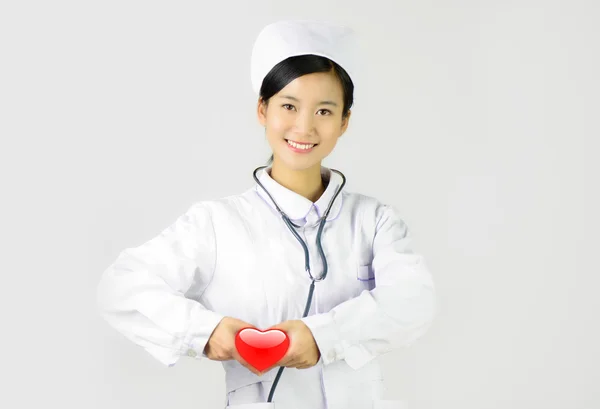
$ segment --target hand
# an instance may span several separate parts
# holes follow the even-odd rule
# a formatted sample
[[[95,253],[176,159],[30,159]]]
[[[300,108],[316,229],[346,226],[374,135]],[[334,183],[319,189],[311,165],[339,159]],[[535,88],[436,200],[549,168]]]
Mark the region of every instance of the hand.
[[[250,327],[254,328],[253,325],[238,319],[230,317],[224,317],[219,323],[211,335],[205,347],[204,352],[209,359],[216,361],[236,360],[242,365],[255,374],[260,375],[261,373],[245,361],[239,354],[235,346],[235,337],[238,331],[244,328]]]
[[[299,369],[305,369],[316,365],[320,358],[320,352],[312,334],[310,330],[302,320],[289,320],[268,329],[278,329],[284,331],[288,336],[290,340],[290,345],[288,350],[284,356],[274,365],[262,371],[262,374],[277,366],[291,367]]]

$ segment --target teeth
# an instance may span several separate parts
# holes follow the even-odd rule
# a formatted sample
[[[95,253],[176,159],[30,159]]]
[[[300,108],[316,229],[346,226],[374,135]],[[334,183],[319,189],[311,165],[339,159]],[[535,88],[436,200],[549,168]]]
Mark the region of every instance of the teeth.
[[[313,144],[306,145],[302,144],[299,144],[288,140],[287,143],[293,147],[297,148],[298,149],[309,149],[313,147],[315,145]]]

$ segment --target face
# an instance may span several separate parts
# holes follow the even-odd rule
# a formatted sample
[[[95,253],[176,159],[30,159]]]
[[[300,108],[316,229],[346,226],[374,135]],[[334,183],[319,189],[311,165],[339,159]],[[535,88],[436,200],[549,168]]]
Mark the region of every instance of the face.
[[[272,149],[275,162],[292,170],[304,170],[317,166],[321,167],[321,161],[331,153],[339,138],[347,129],[350,111],[346,117],[342,119],[343,101],[343,90],[339,79],[332,73],[314,73],[298,77],[270,99],[268,105],[259,101],[258,108],[258,117],[261,124],[266,127],[266,137]]]

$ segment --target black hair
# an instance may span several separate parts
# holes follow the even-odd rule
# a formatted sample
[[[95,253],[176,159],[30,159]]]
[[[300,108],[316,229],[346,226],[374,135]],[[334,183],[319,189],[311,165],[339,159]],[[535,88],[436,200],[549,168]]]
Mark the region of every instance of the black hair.
[[[274,66],[264,79],[259,94],[263,101],[268,105],[269,99],[298,77],[312,73],[329,72],[333,71],[341,83],[343,91],[343,105],[342,118],[345,118],[353,104],[354,85],[348,73],[339,65],[333,61],[325,57],[310,54],[310,55],[293,56],[286,59]],[[267,163],[269,166],[273,161],[274,158],[272,154]]]

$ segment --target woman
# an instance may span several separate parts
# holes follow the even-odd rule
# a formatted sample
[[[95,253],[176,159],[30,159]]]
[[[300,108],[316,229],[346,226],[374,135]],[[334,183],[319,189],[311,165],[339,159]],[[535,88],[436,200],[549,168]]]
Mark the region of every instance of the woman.
[[[258,97],[257,114],[274,154],[268,166],[255,169],[256,185],[239,195],[196,203],[161,234],[138,247],[125,249],[104,273],[98,289],[99,304],[106,321],[165,365],[174,365],[182,355],[221,361],[226,372],[226,408],[328,409],[403,408],[401,401],[383,401],[383,379],[377,358],[397,347],[410,345],[427,331],[435,314],[434,284],[421,256],[412,253],[407,227],[394,208],[368,196],[342,191],[345,181],[343,174],[320,165],[348,127],[353,99],[352,32],[345,28],[313,21],[284,21],[266,26],[257,38],[252,55],[252,83]],[[277,328],[287,333],[291,343],[285,356],[273,366],[260,373],[241,358],[233,342],[238,331],[244,327]]]

